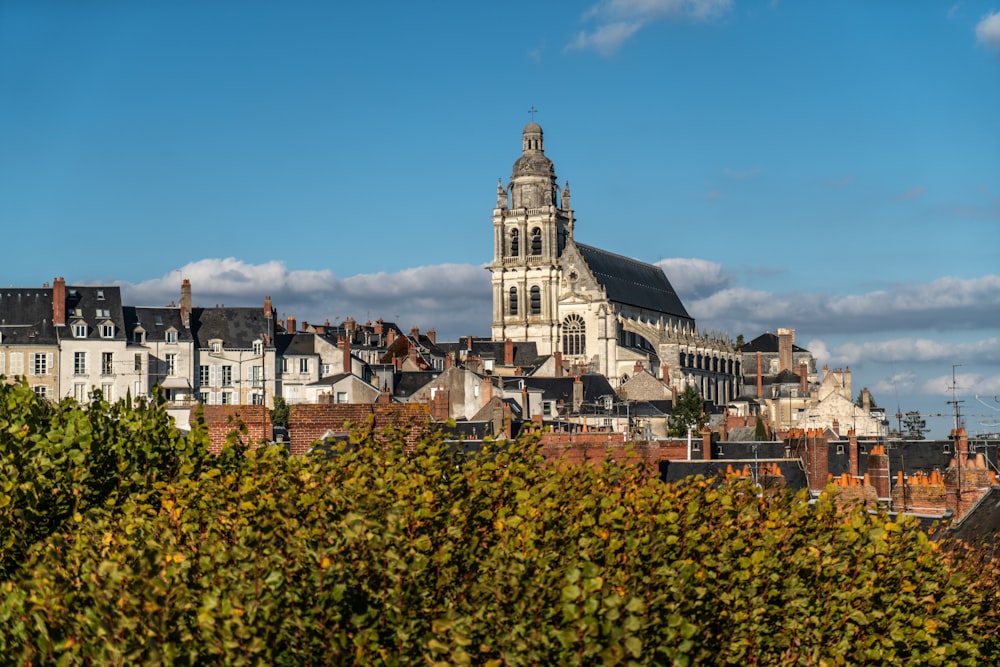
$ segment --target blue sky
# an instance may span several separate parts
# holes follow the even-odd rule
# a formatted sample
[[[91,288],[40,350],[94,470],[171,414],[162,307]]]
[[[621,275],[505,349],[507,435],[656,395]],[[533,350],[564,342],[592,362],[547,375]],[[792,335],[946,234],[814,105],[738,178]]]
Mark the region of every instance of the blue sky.
[[[380,318],[437,330],[440,338],[489,334],[490,217],[498,178],[508,180],[532,106],[561,183],[570,181],[578,241],[661,265],[702,327],[750,338],[779,327],[796,328],[796,342],[832,368],[851,367],[855,392],[867,385],[884,408],[948,414],[953,366],[969,432],[1000,431],[1000,204],[1000,2],[813,2],[716,0],[619,0],[585,3],[73,2],[0,2],[0,213],[6,250],[1,281],[31,287],[63,275],[70,283],[121,283],[128,303],[158,306],[177,299],[182,277],[191,278],[196,304],[253,305],[270,294],[280,314],[310,321]],[[951,419],[932,417],[932,435],[946,436]]]

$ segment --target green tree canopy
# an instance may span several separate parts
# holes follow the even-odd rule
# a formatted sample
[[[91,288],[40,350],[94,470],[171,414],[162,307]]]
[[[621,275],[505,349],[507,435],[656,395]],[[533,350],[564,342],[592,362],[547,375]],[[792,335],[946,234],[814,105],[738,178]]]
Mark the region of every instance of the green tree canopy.
[[[675,396],[672,413],[669,419],[668,435],[675,437],[687,436],[689,426],[697,436],[701,428],[706,422],[706,416],[704,412],[704,400],[693,386],[688,385],[679,395]]]
[[[925,434],[929,431],[926,425],[926,419],[922,417],[920,413],[916,411],[908,411],[904,416],[902,421],[903,431],[903,437],[912,440],[925,440]]]

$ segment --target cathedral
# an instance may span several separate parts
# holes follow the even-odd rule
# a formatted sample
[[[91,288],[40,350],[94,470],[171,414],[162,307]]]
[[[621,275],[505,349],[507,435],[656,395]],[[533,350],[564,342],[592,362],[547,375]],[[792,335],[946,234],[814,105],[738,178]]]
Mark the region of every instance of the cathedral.
[[[552,160],[545,156],[542,127],[533,121],[523,129],[522,152],[514,163],[508,185],[498,182],[496,206],[493,211],[494,257],[490,265],[493,307],[492,339],[534,342],[540,354],[560,354],[564,363],[586,366],[588,372],[603,373],[616,388],[641,368],[659,377],[677,393],[692,384],[705,399],[723,405],[737,396],[741,357],[728,337],[699,330],[660,267],[576,242],[569,183],[560,189]]]

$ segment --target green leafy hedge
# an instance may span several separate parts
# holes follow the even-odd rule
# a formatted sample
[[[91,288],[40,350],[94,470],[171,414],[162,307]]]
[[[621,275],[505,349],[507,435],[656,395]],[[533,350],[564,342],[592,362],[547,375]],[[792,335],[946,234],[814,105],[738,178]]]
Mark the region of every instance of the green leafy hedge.
[[[621,664],[725,665],[992,664],[996,662],[996,593],[990,562],[933,544],[912,522],[857,511],[841,513],[829,498],[810,505],[802,495],[759,496],[746,482],[720,483],[699,478],[672,486],[611,464],[598,468],[546,465],[531,442],[487,449],[478,456],[458,457],[439,439],[429,438],[408,453],[398,432],[388,447],[369,446],[363,435],[330,457],[290,458],[277,449],[229,449],[219,458],[207,457],[203,429],[183,439],[168,425],[158,404],[136,410],[99,403],[47,407],[18,387],[3,389],[5,523],[4,578],[0,583],[0,660],[14,664],[389,664],[558,665]]]

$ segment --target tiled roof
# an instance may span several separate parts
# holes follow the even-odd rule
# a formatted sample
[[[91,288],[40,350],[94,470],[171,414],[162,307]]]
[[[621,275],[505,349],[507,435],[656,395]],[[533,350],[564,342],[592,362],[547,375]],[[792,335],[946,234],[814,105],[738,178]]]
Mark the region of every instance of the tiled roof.
[[[167,331],[171,328],[177,332],[177,341],[191,341],[193,338],[188,328],[183,325],[180,309],[176,307],[141,307],[125,306],[123,310],[126,336],[131,338],[133,332],[138,325],[145,331],[146,341],[165,341]]]
[[[224,348],[233,349],[250,349],[255,341],[265,334],[273,336],[273,319],[265,318],[263,309],[259,307],[230,307],[208,308],[194,307],[191,314],[191,328],[197,348],[207,348],[211,339],[222,339]]]
[[[744,344],[740,351],[744,353],[756,352],[767,353],[779,353],[779,339],[776,334],[768,332],[763,334]],[[792,352],[807,352],[809,351],[793,343],[792,348]]]
[[[0,342],[6,345],[11,344],[40,345],[55,344],[57,339],[53,322],[52,288],[5,288],[0,291]]]

